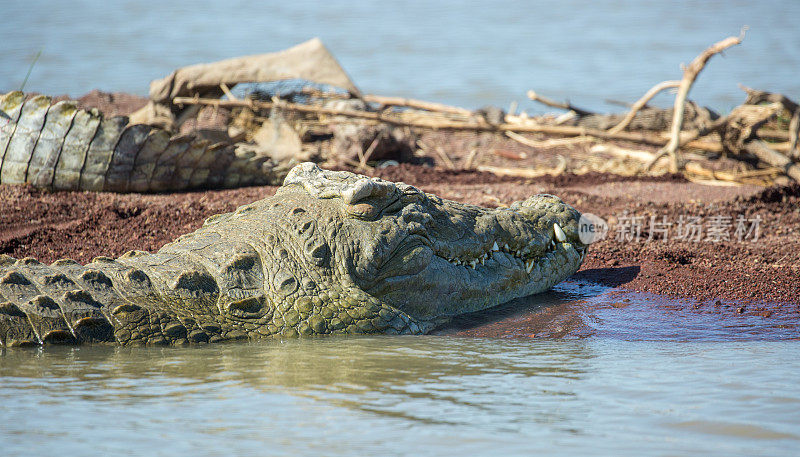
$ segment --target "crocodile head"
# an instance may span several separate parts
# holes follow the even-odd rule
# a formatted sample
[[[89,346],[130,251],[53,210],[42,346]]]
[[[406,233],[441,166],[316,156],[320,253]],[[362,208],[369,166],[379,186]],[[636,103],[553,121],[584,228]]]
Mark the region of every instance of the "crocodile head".
[[[586,248],[578,238],[579,213],[556,197],[549,195],[537,195],[506,208],[490,209],[444,200],[402,183],[395,183],[345,172],[322,170],[310,162],[294,167],[274,198],[263,200],[269,225],[265,264],[277,265],[280,270],[267,274],[275,279],[267,284],[266,295],[293,302],[292,296],[306,296],[301,300],[328,313],[327,321],[319,323],[319,329],[350,331],[425,332],[457,315],[482,310],[514,299],[546,290],[575,272],[583,260]],[[280,294],[287,281],[289,289]]]

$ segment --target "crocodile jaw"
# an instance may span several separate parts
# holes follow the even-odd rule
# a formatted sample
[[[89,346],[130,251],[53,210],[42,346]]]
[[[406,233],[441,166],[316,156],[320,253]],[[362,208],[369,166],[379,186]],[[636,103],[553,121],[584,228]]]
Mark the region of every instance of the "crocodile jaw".
[[[330,232],[330,249],[336,283],[351,284],[370,297],[404,313],[421,323],[441,323],[456,315],[486,309],[519,297],[545,291],[578,270],[586,250],[577,237],[579,213],[556,197],[549,195],[538,195],[506,208],[490,209],[444,200],[402,183],[397,184],[347,173],[321,170],[312,164],[303,164],[291,171],[281,194],[292,192],[296,200],[311,200],[319,210],[318,220],[327,217]]]
[[[459,223],[472,228],[455,239],[447,239],[446,234],[452,233],[452,226],[441,230],[434,224],[422,233],[403,239],[403,247],[379,268],[380,281],[366,289],[368,293],[422,321],[442,322],[456,315],[487,309],[517,298],[545,291],[577,271],[585,257],[586,248],[577,237],[578,212],[554,197],[546,195],[532,197],[510,209],[482,210],[474,220],[468,222],[458,217]]]

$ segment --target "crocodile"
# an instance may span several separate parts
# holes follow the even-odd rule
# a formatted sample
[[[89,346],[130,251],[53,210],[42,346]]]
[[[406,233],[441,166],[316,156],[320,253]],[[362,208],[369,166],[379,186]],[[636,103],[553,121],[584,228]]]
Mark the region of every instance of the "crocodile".
[[[52,104],[52,98],[42,95],[27,97],[20,91],[0,95],[0,184],[29,184],[42,189],[129,192],[162,192],[196,189],[228,188],[251,185],[278,184],[290,167],[274,163],[268,157],[239,149],[230,144],[210,142],[191,135],[172,135],[166,130],[145,124],[131,123],[126,116],[103,117],[97,109],[80,110],[76,101],[60,101]]]
[[[0,257],[0,343],[4,346],[95,343],[127,345],[159,345],[201,343],[231,340],[351,333],[419,334],[428,332],[459,315],[486,310],[517,298],[543,292],[577,271],[588,249],[578,238],[579,212],[553,195],[539,194],[506,207],[490,209],[443,199],[408,185],[341,171],[324,170],[307,161],[291,169],[275,195],[207,219],[201,228],[166,245],[156,252],[130,251],[117,258],[97,257],[85,265],[65,258],[46,266],[32,258]]]

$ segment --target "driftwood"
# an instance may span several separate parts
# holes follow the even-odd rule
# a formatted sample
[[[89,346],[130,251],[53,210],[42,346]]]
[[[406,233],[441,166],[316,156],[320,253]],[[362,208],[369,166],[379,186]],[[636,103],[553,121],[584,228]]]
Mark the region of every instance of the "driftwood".
[[[800,143],[800,110],[796,110],[790,122],[789,129],[790,147],[789,145],[790,152],[790,156],[795,160],[800,159],[800,147],[798,147],[798,143]]]
[[[779,139],[786,139],[790,142],[788,154],[793,160],[800,160],[800,148],[797,147],[800,142],[800,105],[782,94],[772,93],[753,89],[741,85],[739,87],[747,93],[747,98],[744,104],[757,105],[765,103],[779,103],[791,116],[788,131],[784,137],[781,135]],[[762,131],[761,136],[775,138],[784,132],[769,132],[769,135]]]
[[[528,98],[532,100],[543,104],[548,106],[574,112],[580,116],[584,116],[594,114],[593,112],[578,108],[572,105],[568,101],[563,103],[561,102],[557,102],[541,95],[530,89],[527,93]]]
[[[730,120],[726,129],[723,134],[722,143],[726,150],[733,154],[744,152],[756,157],[763,163],[782,169],[786,175],[800,182],[800,165],[793,162],[791,158],[775,150],[773,145],[768,144],[759,138],[757,132],[760,127],[783,109],[785,105],[779,101],[768,105],[742,105],[733,110],[729,116]]]
[[[450,158],[442,148],[438,146],[432,146],[420,140],[416,142],[420,149],[426,152],[430,151],[436,154],[442,161],[446,165],[449,170],[455,170],[456,168],[453,162]]]
[[[783,170],[785,174],[796,181],[800,182],[800,166],[788,157],[776,151],[768,146],[764,141],[756,139],[746,142],[743,146],[743,150],[756,156],[763,162]]]
[[[780,103],[785,109],[791,113],[797,112],[800,108],[800,105],[782,94],[778,94],[754,89],[741,85],[740,88],[747,93],[747,98],[744,103],[748,105],[757,105],[765,103]]]
[[[471,149],[465,160],[463,168],[465,170],[472,170],[473,168],[473,164],[478,155],[480,151],[480,148],[475,148]]]
[[[180,125],[189,113],[195,113],[201,105],[222,108],[247,108],[253,111],[294,112],[299,126],[330,131],[345,122],[365,126],[400,126],[406,129],[455,130],[502,134],[521,144],[538,149],[569,146],[581,143],[596,144],[590,152],[610,154],[611,158],[587,155],[587,161],[629,159],[647,164],[637,167],[637,173],[645,173],[662,157],[669,157],[669,170],[678,172],[683,160],[689,160],[691,152],[678,155],[680,149],[695,149],[711,153],[725,153],[728,157],[748,162],[745,168],[761,161],[759,170],[772,170],[749,175],[745,173],[702,172],[696,163],[684,172],[696,179],[738,182],[767,180],[780,170],[796,180],[800,178],[800,105],[783,95],[746,88],[746,103],[723,117],[686,99],[699,74],[712,57],[730,47],[742,43],[744,29],[739,37],[729,37],[710,46],[685,67],[681,81],[664,81],[652,87],[624,113],[607,115],[593,113],[566,102],[558,102],[531,91],[527,93],[530,99],[569,112],[554,120],[552,116],[530,117],[523,113],[515,115],[515,105],[506,113],[499,109],[469,110],[449,105],[399,97],[360,95],[352,89],[347,93],[326,93],[312,87],[311,102],[302,104],[275,97],[270,101],[234,98],[224,80],[218,82],[217,91],[228,94],[228,100],[200,97],[204,91],[194,91],[194,97],[171,97],[169,105],[187,105],[174,124]],[[357,167],[367,167],[367,161],[380,159],[383,148],[380,135],[362,139],[355,153],[345,157]],[[555,170],[527,170],[477,166],[479,170],[505,175],[531,177],[552,174]],[[678,87],[673,109],[664,109],[646,106],[662,90]],[[457,169],[455,162],[441,147],[419,142],[419,148],[438,158],[440,163],[450,169]],[[474,147],[459,167],[474,169],[483,148]],[[789,112],[790,120],[787,132],[785,121],[770,124],[769,130],[762,128],[767,120],[784,111]],[[636,145],[615,145],[616,141],[660,147],[658,153],[636,150]],[[510,159],[526,159],[526,154],[511,154],[501,149],[493,149],[494,155]],[[526,133],[560,137],[541,140],[527,137]],[[706,160],[714,155],[705,154],[701,159]],[[378,105],[378,111],[369,108]]]
[[[396,106],[414,108],[434,112],[440,112],[464,116],[468,117],[474,115],[472,111],[463,108],[437,103],[399,97],[390,97],[374,95],[364,95],[362,98],[365,102],[374,103],[385,106]]]
[[[230,108],[237,107],[248,107],[252,109],[270,109],[274,107],[289,111],[335,116],[351,117],[395,125],[434,130],[466,130],[480,132],[502,132],[535,133],[572,137],[594,137],[609,140],[618,140],[629,141],[656,146],[662,146],[668,142],[666,138],[646,133],[620,132],[612,134],[602,130],[573,126],[555,126],[526,123],[517,124],[507,123],[496,125],[483,122],[469,122],[449,120],[434,120],[404,119],[396,115],[382,112],[371,112],[346,109],[336,109],[317,106],[296,104],[279,101],[270,102],[250,100],[226,100],[191,97],[179,97],[174,100],[174,104],[193,105],[198,104]],[[721,152],[721,146],[717,143],[693,141],[686,144],[687,147],[713,152]]]
[[[616,133],[625,129],[635,117],[636,113],[640,110],[654,97],[660,92],[669,88],[679,87],[681,81],[663,81],[653,87],[631,106],[631,109],[624,119],[620,123],[608,130],[609,133]]]
[[[676,96],[674,107],[674,115],[669,143],[656,154],[657,158],[667,153],[670,157],[670,171],[676,174],[679,170],[679,159],[677,153],[680,141],[680,134],[683,122],[684,105],[689,91],[697,77],[711,57],[719,53],[732,46],[740,44],[744,36],[744,28],[739,37],[729,37],[716,43],[705,50],[692,61],[684,70],[684,74]]]
[[[505,134],[510,138],[522,144],[535,148],[545,148],[561,146],[570,146],[579,143],[598,141],[597,139],[590,136],[580,136],[568,138],[551,139],[540,141],[532,140],[512,131],[506,131]]]

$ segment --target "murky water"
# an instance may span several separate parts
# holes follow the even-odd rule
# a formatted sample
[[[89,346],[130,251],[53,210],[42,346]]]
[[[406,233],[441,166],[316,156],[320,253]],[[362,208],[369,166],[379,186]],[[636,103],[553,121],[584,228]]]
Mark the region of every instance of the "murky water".
[[[621,110],[603,103],[606,98],[633,102],[656,82],[681,78],[680,63],[687,63],[711,43],[738,33],[743,24],[751,27],[744,43],[713,59],[698,80],[690,96],[702,103],[724,112],[744,100],[737,83],[800,97],[800,26],[800,3],[795,0],[664,1],[658,0],[596,2],[587,0],[524,2],[473,0],[376,2],[368,1],[335,2],[312,0],[253,2],[239,0],[227,1],[80,0],[65,2],[45,0],[4,0],[0,2],[4,26],[0,28],[0,91],[19,88],[36,53],[42,51],[26,86],[30,90],[78,96],[94,88],[147,94],[149,80],[163,77],[180,66],[238,56],[280,50],[316,36],[320,36],[365,93],[409,96],[472,107],[490,104],[505,106],[517,99],[523,108],[541,109],[524,98],[528,88],[596,110]],[[663,105],[671,103],[668,94],[657,101]]]
[[[702,318],[674,311],[679,302],[622,293],[587,283],[568,282],[549,294],[516,302],[480,319],[464,320],[436,335],[421,337],[337,337],[174,348],[53,347],[0,352],[0,445],[4,455],[92,454],[187,455],[531,455],[535,454],[640,456],[655,455],[753,456],[795,455],[800,447],[800,361],[797,357],[799,330],[789,322],[750,316]],[[473,331],[493,338],[466,338]]]
[[[556,291],[458,322],[436,336],[413,337],[328,338],[184,348],[56,348],[0,351],[0,453],[4,456],[103,454],[176,455],[533,455],[797,455],[800,448],[800,335],[795,318],[767,318],[612,291],[588,283],[560,285]],[[655,82],[680,77],[679,63],[688,61],[709,44],[751,26],[744,44],[713,60],[691,94],[698,101],[724,111],[743,100],[736,83],[800,96],[800,39],[800,1],[678,1],[594,2],[583,0],[532,3],[480,1],[328,2],[97,1],[0,1],[4,25],[0,30],[0,91],[19,88],[35,53],[42,51],[25,89],[79,95],[96,88],[146,94],[148,83],[183,65],[281,49],[320,35],[364,92],[409,96],[472,107],[521,101],[529,88],[597,110],[615,110],[604,99],[635,100]],[[521,108],[539,109],[523,101]]]

